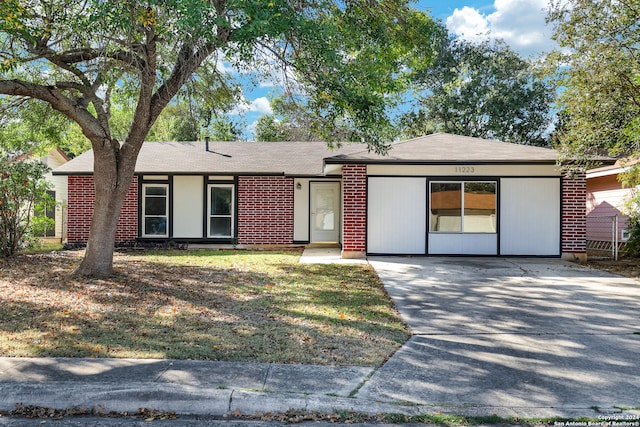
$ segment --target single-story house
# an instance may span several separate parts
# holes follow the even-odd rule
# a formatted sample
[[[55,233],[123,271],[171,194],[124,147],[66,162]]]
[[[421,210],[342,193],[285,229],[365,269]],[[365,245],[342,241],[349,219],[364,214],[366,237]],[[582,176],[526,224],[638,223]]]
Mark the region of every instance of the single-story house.
[[[622,185],[619,179],[621,173],[626,171],[640,160],[620,159],[615,164],[588,170],[586,176],[587,203],[586,207],[587,221],[587,248],[609,250],[615,236],[620,245],[624,243],[628,237],[627,227],[629,219],[627,215],[627,204],[633,195],[633,189]],[[617,218],[617,232],[613,227],[613,218]]]
[[[557,152],[549,149],[439,133],[392,144],[386,156],[371,153],[363,144],[345,144],[333,151],[320,142],[179,142],[145,143],[139,155],[135,177],[122,209],[117,237],[118,242],[172,240],[177,242],[224,243],[255,245],[333,243],[341,245],[343,257],[362,257],[368,254],[537,256],[585,258],[585,175],[564,175],[556,164]],[[55,170],[55,174],[68,176],[68,241],[73,244],[87,242],[93,203],[93,155],[88,151]]]

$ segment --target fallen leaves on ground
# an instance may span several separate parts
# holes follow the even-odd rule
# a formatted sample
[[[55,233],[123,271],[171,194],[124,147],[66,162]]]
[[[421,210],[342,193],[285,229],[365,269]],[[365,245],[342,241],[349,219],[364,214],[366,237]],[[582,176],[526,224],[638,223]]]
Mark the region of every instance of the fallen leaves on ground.
[[[407,331],[374,271],[368,266],[298,264],[299,252],[249,251],[152,251],[116,253],[114,257],[114,275],[107,280],[77,278],[70,275],[83,256],[82,250],[24,255],[0,262],[0,356],[104,357],[159,358],[356,365],[377,366],[384,362],[408,337]]]

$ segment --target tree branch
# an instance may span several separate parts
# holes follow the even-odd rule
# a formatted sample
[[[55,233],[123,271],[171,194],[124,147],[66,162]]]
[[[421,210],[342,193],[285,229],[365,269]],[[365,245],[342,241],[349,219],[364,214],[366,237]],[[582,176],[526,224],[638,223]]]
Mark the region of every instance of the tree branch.
[[[84,134],[91,140],[96,140],[96,138],[108,138],[109,134],[88,111],[77,104],[77,100],[64,95],[62,91],[65,85],[61,88],[54,86],[47,86],[15,79],[13,80],[0,80],[0,94],[16,96],[24,96],[41,100],[50,104],[53,108],[79,124]]]

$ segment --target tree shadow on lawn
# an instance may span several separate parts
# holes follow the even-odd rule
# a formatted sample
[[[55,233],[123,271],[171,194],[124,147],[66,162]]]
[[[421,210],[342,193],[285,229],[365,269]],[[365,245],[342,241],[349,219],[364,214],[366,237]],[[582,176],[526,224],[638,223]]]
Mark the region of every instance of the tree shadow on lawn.
[[[77,259],[70,256],[49,257],[38,255],[38,260],[26,259],[26,264],[13,266],[8,275],[14,283],[0,281],[0,330],[0,354],[7,356],[103,357],[163,358],[378,366],[385,360],[407,339],[408,335],[373,270],[356,271],[353,266],[302,265],[278,262],[263,271],[243,264],[221,267],[177,265],[127,256],[117,258],[114,275],[110,280],[76,279],[69,276]]]

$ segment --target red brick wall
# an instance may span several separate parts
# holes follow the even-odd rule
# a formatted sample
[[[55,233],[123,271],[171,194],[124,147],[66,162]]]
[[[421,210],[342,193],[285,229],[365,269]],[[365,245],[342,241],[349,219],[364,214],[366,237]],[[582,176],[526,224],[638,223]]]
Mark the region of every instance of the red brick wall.
[[[562,180],[562,250],[563,256],[570,254],[576,254],[576,256],[580,256],[586,253],[586,177],[584,173],[577,173],[572,176],[565,174]]]
[[[366,252],[366,165],[348,165],[343,165],[343,238],[342,247],[343,257],[351,257],[364,256]]]
[[[293,179],[281,176],[246,176],[238,178],[238,244],[293,244],[294,202],[293,192],[294,188]]]
[[[67,242],[74,244],[85,244],[88,240],[95,197],[95,192],[92,176],[68,176],[68,221]],[[138,232],[138,178],[134,177],[128,193],[125,198],[118,223],[118,228],[116,234],[116,243],[120,243],[133,241],[137,238]]]

